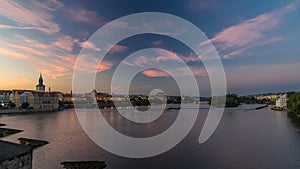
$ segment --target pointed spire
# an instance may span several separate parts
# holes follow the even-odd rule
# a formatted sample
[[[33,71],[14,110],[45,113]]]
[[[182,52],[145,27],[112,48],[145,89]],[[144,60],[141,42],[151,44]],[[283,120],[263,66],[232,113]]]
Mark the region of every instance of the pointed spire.
[[[43,80],[42,73],[40,73],[39,81],[37,82],[39,82],[37,86],[36,84],[36,90],[39,91],[43,91],[44,93],[45,89],[45,85],[43,84]]]
[[[39,82],[39,84],[43,84],[43,80],[42,73],[40,73]]]

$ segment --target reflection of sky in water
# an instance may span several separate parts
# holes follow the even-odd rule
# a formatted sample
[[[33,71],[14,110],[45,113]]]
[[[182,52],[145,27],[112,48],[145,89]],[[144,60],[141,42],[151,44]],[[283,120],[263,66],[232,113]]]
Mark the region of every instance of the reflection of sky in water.
[[[6,137],[5,140],[16,141],[20,137],[27,137],[47,140],[51,143],[34,151],[34,168],[42,168],[51,169],[60,167],[60,162],[68,160],[105,160],[110,169],[117,169],[122,168],[126,169],[155,168],[173,168],[177,169],[188,168],[262,168],[271,169],[294,168],[300,165],[299,157],[300,155],[300,137],[299,130],[293,126],[290,119],[286,116],[286,112],[278,112],[265,108],[266,109],[245,111],[239,110],[226,110],[219,126],[211,138],[203,144],[199,144],[197,140],[208,110],[200,110],[196,124],[187,137],[178,145],[173,149],[159,156],[150,158],[137,160],[133,159],[121,158],[104,151],[92,142],[83,131],[78,122],[76,117],[76,113],[72,110],[63,111],[55,113],[49,113],[25,115],[5,115],[0,117],[0,123],[7,123],[7,127],[19,129],[23,129],[24,132]],[[165,113],[157,120],[149,124],[137,124],[131,123],[127,120],[111,110],[106,110],[102,112],[108,122],[117,130],[125,134],[139,136],[147,136],[156,134],[171,125],[176,116],[175,110]],[[242,105],[246,108],[252,105]],[[184,112],[188,113],[188,109]]]

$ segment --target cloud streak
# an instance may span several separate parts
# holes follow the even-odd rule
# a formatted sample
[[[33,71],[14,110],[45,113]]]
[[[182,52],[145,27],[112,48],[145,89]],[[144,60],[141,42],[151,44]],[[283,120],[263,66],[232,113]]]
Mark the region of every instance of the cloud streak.
[[[141,73],[144,75],[150,77],[167,77],[171,76],[167,73],[163,71],[154,69],[149,69],[145,70]]]
[[[78,22],[85,23],[93,25],[101,25],[104,21],[104,17],[100,16],[96,11],[89,10],[84,8],[65,8],[64,11],[73,21]]]
[[[52,19],[52,15],[46,14],[42,12],[38,12],[31,10],[27,9],[21,5],[13,1],[5,0],[1,1],[0,15],[4,16],[10,20],[15,22],[15,25],[0,25],[0,28],[5,29],[26,29],[30,30],[30,29],[42,31],[50,34],[52,33],[56,33],[60,31],[60,29],[59,25],[51,20]]]
[[[112,54],[122,52],[127,50],[129,48],[127,46],[115,44],[116,45],[108,45],[109,53]]]
[[[278,27],[281,21],[286,14],[296,9],[299,3],[291,3],[291,4],[270,12],[263,14],[251,19],[242,22],[238,24],[225,29],[219,33],[213,38],[211,40],[216,46],[218,50],[221,54],[223,58],[227,59],[239,56],[245,55],[252,48],[256,46],[265,45],[265,44],[274,43],[284,40],[284,37],[266,35],[275,28]]]
[[[200,62],[200,61],[199,57],[193,54],[190,54],[186,56],[177,54],[172,52],[168,52],[163,54],[158,53],[157,56],[151,54],[149,55],[143,55],[132,58],[133,59],[124,63],[128,65],[128,66],[135,67],[146,67],[155,65],[160,64],[162,64],[168,67],[168,71],[172,72],[172,75],[178,77],[191,76],[190,72],[186,70],[188,69],[187,68],[191,70],[193,74],[193,76],[201,77],[206,76],[208,75],[206,70]],[[143,70],[142,74],[149,77],[168,77],[171,75],[164,73],[166,72],[154,69],[148,69],[144,71]],[[193,66],[187,64],[190,62],[193,62]],[[183,60],[186,64],[181,64]]]
[[[73,49],[74,44],[77,40],[74,39],[70,36],[66,35],[60,38],[52,44],[68,52],[71,52]]]
[[[31,39],[27,38],[23,36],[15,35],[17,43],[11,43],[3,41],[0,41],[0,55],[11,58],[24,61],[32,64],[35,69],[42,72],[53,79],[64,76],[71,77],[72,75],[74,64],[75,66],[76,56],[66,52],[52,44],[44,44]]]

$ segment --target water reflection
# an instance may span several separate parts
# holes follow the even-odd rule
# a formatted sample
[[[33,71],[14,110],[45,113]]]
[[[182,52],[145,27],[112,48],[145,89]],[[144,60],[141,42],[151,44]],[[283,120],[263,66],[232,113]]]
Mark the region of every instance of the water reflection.
[[[103,150],[91,141],[82,129],[73,110],[51,113],[20,115],[4,115],[0,116],[0,123],[6,123],[8,128],[24,129],[24,132],[6,137],[5,140],[16,142],[18,137],[26,137],[47,140],[51,143],[34,151],[34,162],[33,164],[35,169],[45,168],[46,169],[61,168],[60,162],[70,160],[105,160],[108,165],[107,169],[142,169],[153,168],[157,169],[164,168],[182,169],[207,168],[258,168],[271,169],[296,168],[300,166],[300,137],[299,130],[285,112],[281,112],[271,111],[268,107],[267,109],[246,111],[240,110],[226,110],[221,123],[214,134],[208,141],[203,144],[199,144],[197,140],[207,114],[207,110],[200,110],[197,122],[187,137],[177,146],[173,149],[161,155],[155,157],[143,159],[131,159],[115,156]],[[144,124],[132,123],[111,109],[108,109],[101,112],[110,124],[117,130],[129,136],[146,137],[158,134],[166,129],[173,123],[177,116],[176,111],[172,111],[167,113],[163,113],[160,118],[148,124]],[[96,110],[92,118],[97,119]]]

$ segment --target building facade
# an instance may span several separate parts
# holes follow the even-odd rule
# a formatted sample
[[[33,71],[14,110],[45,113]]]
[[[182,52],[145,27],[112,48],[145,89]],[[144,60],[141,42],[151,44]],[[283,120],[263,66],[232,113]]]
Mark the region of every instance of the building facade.
[[[59,99],[57,94],[53,92],[32,92],[33,96],[33,104],[32,106],[34,110],[41,111],[53,111],[58,110],[59,106]]]
[[[27,108],[32,109],[35,111],[55,111],[59,109],[59,99],[62,100],[64,95],[60,92],[50,92],[50,87],[48,92],[45,91],[46,86],[43,83],[43,78],[41,73],[38,80],[38,84],[36,86],[36,90],[20,90],[16,89],[10,90],[1,90],[0,93],[0,108],[3,109],[14,109]],[[68,95],[67,99],[71,101],[72,97]],[[28,103],[25,108],[25,103]]]
[[[22,105],[22,104],[27,102],[29,105],[29,107],[32,107],[34,103],[34,97],[32,91],[28,91],[21,93],[19,96],[19,102],[21,107]]]
[[[0,169],[31,169],[32,167],[32,150],[30,147],[13,143],[5,141],[0,140]]]
[[[21,106],[20,103],[20,96],[18,91],[14,91],[13,94],[13,103],[15,104],[16,108],[19,108]]]
[[[276,99],[276,107],[282,108],[286,108],[287,106],[287,94],[282,94],[284,95],[279,95]]]

